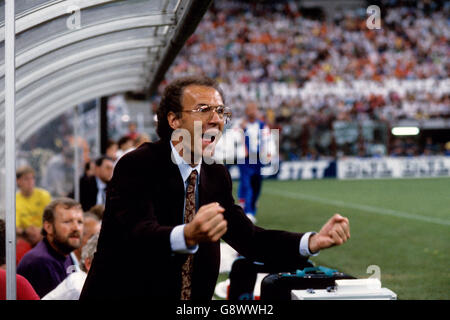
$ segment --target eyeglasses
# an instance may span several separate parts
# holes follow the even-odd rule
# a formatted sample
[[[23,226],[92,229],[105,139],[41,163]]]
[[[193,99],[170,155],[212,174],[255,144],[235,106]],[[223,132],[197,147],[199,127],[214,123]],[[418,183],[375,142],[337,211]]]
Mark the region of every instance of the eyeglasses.
[[[199,114],[202,118],[206,120],[210,120],[213,116],[213,112],[215,111],[218,115],[221,120],[224,120],[225,123],[228,123],[231,119],[232,114],[231,109],[222,105],[214,106],[216,107],[205,104],[199,104],[201,105],[197,105],[197,108],[192,110],[182,110],[182,112],[186,112],[195,113]]]

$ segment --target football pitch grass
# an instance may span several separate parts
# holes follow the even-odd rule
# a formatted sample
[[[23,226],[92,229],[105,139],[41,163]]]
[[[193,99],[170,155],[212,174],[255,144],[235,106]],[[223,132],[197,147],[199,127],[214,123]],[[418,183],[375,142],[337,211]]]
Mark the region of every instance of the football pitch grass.
[[[367,273],[367,268],[372,265],[378,266],[380,270],[382,286],[390,289],[396,293],[399,299],[450,299],[450,178],[427,179],[337,180],[332,179],[301,181],[286,181],[264,180],[257,217],[257,225],[269,229],[279,229],[298,232],[319,231],[322,225],[336,212],[349,218],[351,230],[351,237],[347,243],[342,246],[324,250],[318,256],[310,258],[315,264],[334,268],[358,278],[369,278],[373,273]],[[227,274],[221,274],[219,282],[227,278]],[[235,195],[238,181],[234,181]]]

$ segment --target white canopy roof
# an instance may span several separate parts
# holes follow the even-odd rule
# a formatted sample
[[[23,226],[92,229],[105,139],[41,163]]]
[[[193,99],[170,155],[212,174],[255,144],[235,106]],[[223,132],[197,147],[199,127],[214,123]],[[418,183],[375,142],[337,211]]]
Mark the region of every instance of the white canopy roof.
[[[16,136],[18,142],[23,142],[38,129],[59,115],[78,104],[99,97],[130,91],[150,94],[156,87],[186,40],[195,29],[211,1],[181,0],[46,0],[15,0],[16,16]],[[5,104],[4,77],[5,73],[4,56],[4,36],[5,1],[0,2],[0,120],[0,132],[3,138]],[[0,145],[0,162],[3,162],[4,148]]]
[[[14,155],[16,142],[22,142],[44,125],[66,111],[81,103],[97,98],[128,91],[150,95],[154,91],[185,42],[197,26],[212,0],[16,0],[0,1],[0,141],[5,142],[0,144],[0,168],[5,164],[6,206],[6,221],[7,299],[16,298],[15,269],[15,184]],[[5,146],[8,153],[5,163]],[[5,20],[8,31],[5,35]],[[5,111],[5,92],[7,101]],[[5,37],[7,46],[5,53]]]

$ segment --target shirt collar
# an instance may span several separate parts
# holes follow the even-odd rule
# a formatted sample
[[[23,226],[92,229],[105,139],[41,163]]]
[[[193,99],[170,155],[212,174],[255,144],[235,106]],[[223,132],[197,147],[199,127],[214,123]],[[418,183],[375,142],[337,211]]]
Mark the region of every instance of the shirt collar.
[[[97,185],[97,188],[100,190],[104,190],[106,188],[106,184],[100,179],[97,177],[95,177]]]
[[[188,178],[193,170],[197,170],[198,176],[199,177],[200,176],[200,172],[202,160],[201,158],[199,164],[195,167],[191,167],[179,154],[173,145],[171,141],[170,140],[170,144],[172,151],[173,157],[172,159],[174,160],[178,167],[183,180],[185,183]]]

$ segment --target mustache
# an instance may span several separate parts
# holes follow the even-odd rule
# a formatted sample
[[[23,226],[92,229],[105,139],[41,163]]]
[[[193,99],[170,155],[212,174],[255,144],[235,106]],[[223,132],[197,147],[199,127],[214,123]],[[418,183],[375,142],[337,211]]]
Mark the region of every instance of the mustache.
[[[81,236],[80,232],[76,231],[73,232],[68,235],[69,239],[71,237],[76,237],[80,238]]]

